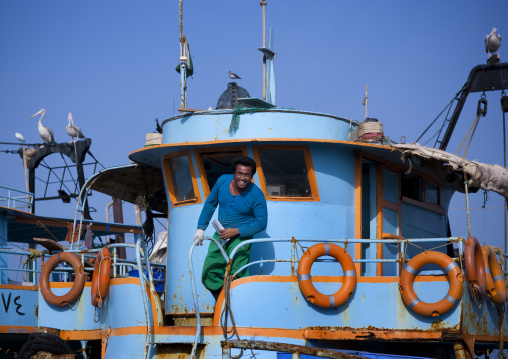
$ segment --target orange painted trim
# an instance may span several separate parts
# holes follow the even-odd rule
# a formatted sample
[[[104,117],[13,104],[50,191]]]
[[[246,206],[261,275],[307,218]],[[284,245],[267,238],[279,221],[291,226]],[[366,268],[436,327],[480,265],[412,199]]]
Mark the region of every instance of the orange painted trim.
[[[201,155],[213,152],[225,152],[223,153],[229,152],[238,151],[242,152],[243,156],[248,156],[247,150],[246,146],[241,146],[239,147],[216,147],[198,148],[194,149],[194,153],[196,160],[198,168],[200,181],[201,181],[203,191],[205,199],[207,198],[209,194],[211,189],[209,187],[205,169],[204,165],[203,156]],[[255,166],[260,166],[257,162]]]
[[[392,239],[405,240],[405,238],[401,236],[393,234],[383,232],[382,235],[382,239]]]
[[[140,286],[140,281],[138,277],[128,277],[126,278],[111,278],[110,281],[110,286],[116,285],[133,284]],[[50,287],[53,288],[71,288],[73,284],[73,282],[50,282]],[[85,282],[85,287],[89,287],[91,286],[91,282]]]
[[[395,212],[399,213],[399,205],[388,200],[384,199],[383,202],[383,207],[385,207]],[[400,227],[399,225],[398,227]]]
[[[38,288],[40,287],[31,285],[33,286],[14,285],[6,285],[0,284],[0,289],[18,290],[37,291],[40,289]]]
[[[170,335],[195,336],[196,332],[196,326],[161,326],[159,327],[155,327],[153,333],[156,335]],[[208,336],[216,335],[223,336],[222,328],[219,326],[202,326],[201,331],[202,335],[210,335]]]
[[[359,239],[363,238],[362,219],[362,157],[357,151],[355,158],[355,238]],[[355,243],[355,259],[362,259],[362,243]],[[361,270],[362,264],[360,263],[355,263],[355,265],[357,276],[361,276],[362,274]]]
[[[167,144],[156,145],[132,151],[129,155],[130,156],[136,153],[153,150],[160,148],[186,147],[203,146],[222,144],[254,143],[275,142],[302,142],[339,144],[357,147],[364,147],[377,148],[392,151],[396,150],[392,147],[383,145],[337,140],[319,139],[297,138],[252,138],[248,139],[243,139],[221,140],[212,141],[192,142],[173,143]]]
[[[60,333],[60,337],[65,340],[99,340],[106,334],[104,330],[62,330]]]
[[[12,334],[25,334],[34,332],[38,329],[36,327],[28,326],[17,326],[13,327],[12,325],[0,325],[0,333],[5,334],[3,333]]]
[[[164,177],[166,182],[171,203],[173,207],[191,204],[197,204],[202,202],[200,192],[198,187],[196,175],[194,170],[194,166],[191,155],[189,149],[184,151],[180,151],[168,154],[163,157],[163,161]],[[194,193],[197,198],[189,200],[181,201],[177,201],[175,193],[175,189],[169,166],[169,159],[175,157],[187,156],[191,175]]]
[[[101,340],[101,359],[103,359],[105,358],[106,350],[107,343],[106,338],[104,335]]]
[[[446,211],[439,205],[433,204],[431,203],[418,201],[407,197],[402,197],[402,202],[421,207],[428,210],[444,215],[446,214]],[[441,192],[440,189],[439,192]]]
[[[310,202],[315,201],[320,201],[320,198],[311,155],[309,147],[304,145],[276,145],[270,144],[268,145],[253,145],[252,149],[257,166],[257,172],[261,188],[267,200],[278,201],[306,201]],[[260,149],[281,150],[299,150],[303,151],[309,186],[311,190],[311,197],[295,197],[269,196],[267,193],[265,176],[263,172],[261,158],[259,152]]]

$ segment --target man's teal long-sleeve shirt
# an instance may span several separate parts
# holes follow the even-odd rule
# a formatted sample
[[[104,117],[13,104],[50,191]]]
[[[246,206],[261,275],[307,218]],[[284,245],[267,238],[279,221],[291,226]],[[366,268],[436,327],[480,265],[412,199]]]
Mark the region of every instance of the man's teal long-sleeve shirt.
[[[265,196],[259,187],[250,182],[245,190],[236,196],[232,195],[229,188],[231,182],[235,176],[231,175],[222,175],[217,181],[210,193],[205,203],[198,221],[198,228],[204,230],[206,229],[213,214],[218,204],[219,206],[218,220],[224,228],[238,228],[240,237],[246,237],[251,236],[264,230],[267,225],[267,206]]]

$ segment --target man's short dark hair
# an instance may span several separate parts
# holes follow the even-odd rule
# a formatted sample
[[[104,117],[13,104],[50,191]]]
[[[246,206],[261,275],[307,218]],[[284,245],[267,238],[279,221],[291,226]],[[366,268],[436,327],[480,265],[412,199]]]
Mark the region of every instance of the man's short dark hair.
[[[238,165],[242,165],[244,166],[251,167],[252,169],[252,174],[253,176],[256,172],[256,164],[254,160],[249,157],[241,156],[236,156],[232,161],[232,170],[234,174]]]

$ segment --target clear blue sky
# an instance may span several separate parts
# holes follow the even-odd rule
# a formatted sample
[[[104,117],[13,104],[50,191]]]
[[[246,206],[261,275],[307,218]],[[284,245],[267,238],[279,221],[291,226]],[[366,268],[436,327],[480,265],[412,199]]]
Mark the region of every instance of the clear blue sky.
[[[15,142],[14,133],[21,132],[29,142],[39,142],[36,120],[26,120],[41,108],[47,109],[45,124],[53,129],[57,143],[70,140],[65,131],[68,112],[72,112],[75,121],[93,141],[92,152],[106,167],[128,163],[128,153],[143,146],[145,133],[154,131],[156,117],[162,120],[171,116],[179,106],[179,77],[175,70],[179,54],[178,1],[41,1],[0,1],[0,119],[2,127],[0,142]],[[508,61],[508,4],[507,0],[487,1],[279,1],[267,0],[267,26],[275,29],[277,102],[279,106],[334,114],[362,121],[364,114],[363,100],[365,85],[369,85],[369,116],[383,120],[386,134],[396,142],[404,135],[408,142],[414,141],[464,84],[471,68],[486,61],[484,38],[495,26],[506,39],[500,49],[502,61]],[[188,107],[195,108],[213,108],[229,80],[226,73],[229,69],[241,76],[240,85],[248,90],[252,96],[261,97],[262,73],[262,54],[256,49],[262,45],[261,7],[258,0],[226,0],[222,1],[184,1],[184,33],[189,41],[195,67],[195,76],[188,81]],[[499,103],[500,93],[488,93],[488,116],[482,119],[467,157],[489,163],[503,164],[502,116]],[[504,236],[502,198],[491,193],[485,209],[472,209],[473,233],[492,244],[501,245]],[[0,184],[23,189],[24,179],[21,160],[15,155],[0,153]],[[455,152],[474,118],[479,93],[470,97],[449,147],[449,152]],[[452,229],[454,235],[467,236],[465,212],[457,209],[465,207],[464,195],[456,194],[451,205]],[[43,206],[45,214],[72,217],[75,205],[57,206]],[[479,208],[483,203],[483,193],[472,196],[472,208]],[[104,203],[96,205],[96,219],[103,219]],[[17,148],[1,145],[0,150]]]

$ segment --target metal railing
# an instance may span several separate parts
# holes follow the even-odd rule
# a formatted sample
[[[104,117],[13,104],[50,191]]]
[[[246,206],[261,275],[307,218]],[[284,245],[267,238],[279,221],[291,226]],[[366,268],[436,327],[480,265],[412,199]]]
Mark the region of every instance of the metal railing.
[[[33,193],[12,188],[5,186],[0,186],[2,193],[8,192],[5,194],[0,194],[0,205],[13,209],[22,209],[30,212],[33,207],[34,195]]]
[[[398,258],[388,259],[353,259],[353,263],[402,263],[406,260],[405,256],[407,247],[409,243],[427,243],[431,242],[444,243],[458,242],[459,258],[463,256],[464,250],[464,242],[462,237],[438,238],[404,239],[351,239],[313,238],[302,238],[297,240],[293,238],[260,238],[247,240],[243,241],[234,248],[229,257],[217,240],[211,237],[204,237],[203,240],[209,240],[214,242],[219,249],[226,263],[230,262],[241,247],[246,245],[255,243],[282,242],[291,243],[295,241],[300,242],[316,242],[320,243],[324,242],[341,244],[345,245],[358,243],[371,244],[395,244],[399,245],[399,249]],[[201,328],[201,322],[197,292],[193,270],[192,257],[193,251],[199,240],[191,244],[188,254],[188,258],[192,292],[197,323],[197,329],[191,353],[190,359],[194,359],[196,354],[197,346],[200,338]],[[262,263],[279,262],[288,262],[292,264],[290,268],[294,269],[295,263],[299,261],[292,248],[291,259],[286,260],[276,259],[266,259],[251,262],[243,266],[233,273],[233,277],[249,266]],[[243,348],[240,346],[233,346],[229,345],[225,347],[226,352],[223,351],[223,359],[230,359],[230,347]],[[342,353],[332,357],[336,358],[345,358],[347,354]]]

